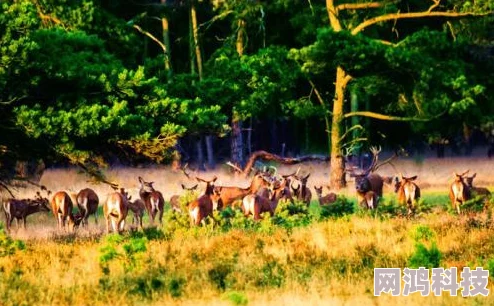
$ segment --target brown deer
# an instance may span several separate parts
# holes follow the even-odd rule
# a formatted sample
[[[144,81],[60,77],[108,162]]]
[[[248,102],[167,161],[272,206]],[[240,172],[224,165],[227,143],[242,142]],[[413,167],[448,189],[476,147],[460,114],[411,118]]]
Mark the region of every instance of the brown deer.
[[[331,192],[324,196],[322,196],[323,188],[321,185],[320,187],[314,186],[315,191],[319,201],[319,204],[322,206],[331,204],[337,201],[337,196],[335,193]]]
[[[456,210],[459,215],[461,212],[460,205],[464,203],[469,200],[470,196],[469,189],[464,180],[465,176],[469,171],[468,170],[461,174],[453,173],[454,177],[454,181],[450,186],[449,195],[452,205],[453,209],[457,209]]]
[[[98,196],[95,191],[89,188],[84,189],[80,190],[76,197],[77,206],[78,206],[80,214],[82,218],[82,223],[83,227],[88,227],[88,219],[91,214],[94,214],[95,220],[96,225],[97,223],[97,213],[99,202]]]
[[[191,220],[191,225],[200,225],[201,223],[206,217],[211,216],[214,210],[218,209],[219,202],[221,197],[222,189],[225,187],[216,187],[213,185],[217,178],[215,177],[209,181],[196,177],[198,181],[206,183],[206,189],[204,194],[197,199],[189,203],[188,207],[189,213]]]
[[[218,204],[220,209],[227,208],[225,207],[231,206],[234,201],[242,199],[248,194],[258,193],[256,192],[262,187],[267,186],[263,173],[258,172],[254,176],[249,187],[248,188],[232,187],[222,186],[220,200]]]
[[[281,182],[276,180],[272,181],[269,186],[268,191],[269,196],[267,197],[257,194],[249,194],[244,197],[242,201],[241,209],[245,216],[253,215],[254,220],[258,221],[258,220],[262,219],[261,214],[267,212],[272,216],[273,216],[279,201],[279,200],[285,196],[285,192],[287,192],[286,180],[284,178]]]
[[[370,172],[375,170],[384,163],[377,165],[378,156],[381,150],[372,146],[371,151],[373,155],[373,159],[370,166],[366,170],[361,173],[356,174],[353,170],[346,170],[346,172],[349,172],[351,177],[355,177],[355,188],[356,190],[358,203],[363,207],[373,209],[377,208],[378,202],[381,197],[382,199],[383,189],[383,178],[378,174]],[[389,160],[385,162],[389,162],[390,158]],[[368,192],[372,191],[372,193]]]
[[[143,199],[137,199],[131,202],[132,196],[127,195],[129,194],[125,190],[121,190],[121,194],[122,193],[126,196],[127,200],[128,207],[133,214],[133,224],[134,224],[136,228],[141,227],[141,229],[143,229],[142,218],[143,220],[144,213],[146,209],[144,201],[141,200]]]
[[[67,192],[63,191],[58,191],[60,192],[55,193],[51,201],[51,206],[52,212],[57,219],[58,223],[58,230],[65,230],[66,221],[70,232],[77,225],[76,220],[72,212],[73,208],[73,204],[70,196]]]
[[[114,192],[110,194],[107,199],[103,204],[103,213],[106,220],[106,225],[107,233],[110,233],[110,227],[111,231],[120,233],[124,230],[125,226],[125,220],[127,216],[129,207],[128,206],[128,195],[125,191],[124,188],[120,188],[120,192]]]
[[[164,211],[164,199],[162,193],[154,189],[153,184],[155,182],[147,182],[142,179],[142,177],[138,177],[139,181],[141,185],[139,193],[140,197],[144,202],[149,215],[151,224],[154,224],[155,217],[158,215],[158,219],[161,225],[162,223],[162,219]]]
[[[50,211],[48,204],[49,200],[46,198],[42,198],[39,191],[35,200],[27,199],[9,199],[3,202],[3,206],[6,220],[6,227],[7,232],[10,232],[12,222],[14,218],[16,219],[17,229],[19,229],[19,224],[20,220],[23,221],[23,228],[26,229],[26,218],[30,215],[39,212],[46,212]],[[52,192],[48,191],[48,195]]]
[[[292,185],[293,194],[295,198],[303,202],[308,206],[309,206],[312,198],[312,194],[310,190],[307,186],[307,182],[309,177],[310,177],[310,173],[303,177],[300,177],[296,175],[294,176],[300,183],[300,185],[295,189]]]
[[[420,189],[418,185],[413,182],[417,179],[417,175],[410,177],[405,177],[400,173],[401,180],[396,177],[395,180],[395,193],[397,193],[397,199],[399,204],[406,205],[408,212],[408,216],[412,215],[415,210],[417,202],[421,195]]]
[[[475,173],[471,176],[465,176],[465,183],[469,189],[470,191],[470,195],[473,197],[477,196],[481,196],[485,198],[491,195],[490,191],[487,188],[483,187],[477,187],[473,186],[473,181],[476,176],[476,173]]]
[[[170,199],[170,204],[173,211],[181,213],[182,211],[181,207],[180,206],[180,195],[173,195]],[[192,192],[196,190],[198,186],[197,184],[191,187],[187,187],[183,184],[181,184],[182,189],[186,191],[187,192]]]

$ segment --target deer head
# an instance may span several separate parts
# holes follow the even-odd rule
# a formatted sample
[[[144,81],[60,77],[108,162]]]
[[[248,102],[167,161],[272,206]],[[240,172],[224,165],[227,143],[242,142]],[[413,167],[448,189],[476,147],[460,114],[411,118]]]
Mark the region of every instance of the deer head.
[[[154,182],[148,182],[144,181],[142,177],[139,176],[138,179],[141,185],[140,187],[141,191],[147,192],[151,192],[155,191],[154,187],[153,186]]]

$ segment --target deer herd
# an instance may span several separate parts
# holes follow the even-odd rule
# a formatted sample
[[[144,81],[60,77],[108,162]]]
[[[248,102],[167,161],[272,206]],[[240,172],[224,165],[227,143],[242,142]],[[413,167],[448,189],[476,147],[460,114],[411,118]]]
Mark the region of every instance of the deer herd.
[[[296,172],[286,175],[279,175],[274,172],[257,170],[247,188],[217,185],[217,176],[209,180],[195,176],[195,181],[206,186],[203,194],[187,203],[186,207],[180,205],[181,195],[173,195],[169,201],[171,209],[178,214],[188,213],[191,225],[199,225],[216,210],[222,210],[228,207],[239,208],[246,217],[251,216],[255,220],[260,220],[264,212],[273,216],[280,201],[298,201],[310,206],[312,193],[307,184],[311,173],[299,175],[300,167]],[[34,199],[19,199],[11,198],[3,201],[7,232],[11,230],[12,221],[16,219],[18,229],[20,220],[26,228],[26,217],[36,212],[51,211],[57,220],[59,231],[72,231],[80,225],[87,229],[89,216],[94,215],[96,225],[100,199],[94,190],[87,188],[81,190],[73,197],[68,191],[58,191],[49,199],[51,192],[41,185]],[[165,201],[162,193],[153,187],[153,182],[147,182],[141,177],[137,177],[140,185],[139,198],[132,201],[132,198],[124,188],[114,187],[115,191],[109,194],[101,204],[107,232],[121,232],[125,229],[126,221],[129,211],[133,214],[133,226],[143,228],[143,218],[145,211],[149,216],[149,221],[152,226],[156,219],[161,225],[165,206]],[[391,160],[394,156],[383,163],[377,164],[380,149],[371,148],[373,158],[369,167],[362,171],[357,172],[355,167],[344,170],[355,180],[355,191],[358,203],[363,209],[375,210],[383,194],[384,183],[393,184],[398,203],[406,207],[408,218],[414,214],[421,194],[420,188],[416,182],[418,175],[406,177],[400,173],[398,177],[384,177],[374,172],[381,166]],[[454,173],[454,180],[449,187],[449,196],[453,208],[460,215],[462,205],[471,198],[478,196],[485,198],[491,194],[487,188],[473,186],[473,180],[477,175],[467,176],[468,170],[461,174]],[[314,186],[314,191],[321,206],[328,206],[338,201],[338,195],[333,192],[323,195],[323,186]],[[182,189],[187,192],[192,192],[198,189],[199,184],[189,187],[181,184]],[[183,168],[186,177],[190,178]],[[72,212],[77,207],[77,213]],[[47,196],[42,196],[43,191]]]

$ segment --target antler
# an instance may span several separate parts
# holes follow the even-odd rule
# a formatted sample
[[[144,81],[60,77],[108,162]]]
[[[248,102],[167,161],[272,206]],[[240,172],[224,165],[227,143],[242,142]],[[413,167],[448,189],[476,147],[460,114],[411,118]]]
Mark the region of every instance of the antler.
[[[225,164],[231,167],[236,171],[240,173],[244,173],[242,172],[244,171],[237,166],[232,163],[232,162],[229,161]]]
[[[188,163],[187,163],[182,167],[180,168],[184,175],[189,179],[190,179],[190,174],[186,171],[188,167]]]

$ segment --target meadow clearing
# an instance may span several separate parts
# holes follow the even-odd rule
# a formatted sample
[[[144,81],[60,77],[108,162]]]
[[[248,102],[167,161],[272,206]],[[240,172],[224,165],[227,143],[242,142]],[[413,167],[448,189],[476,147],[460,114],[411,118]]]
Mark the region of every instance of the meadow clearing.
[[[467,169],[477,173],[476,186],[494,187],[494,167],[488,159],[450,159],[399,160],[393,166],[405,175],[418,175],[423,194],[416,216],[410,220],[404,217],[404,208],[397,206],[391,186],[385,187],[384,198],[377,212],[355,210],[352,182],[341,194],[345,196],[332,209],[319,208],[315,195],[308,210],[302,205],[280,205],[276,216],[256,223],[230,210],[214,214],[215,221],[198,228],[188,228],[188,219],[169,212],[165,214],[164,225],[139,231],[130,231],[120,236],[104,234],[104,222],[100,214],[97,226],[91,216],[89,229],[78,229],[76,233],[57,233],[55,218],[49,213],[39,213],[28,217],[28,230],[13,231],[11,237],[0,231],[0,304],[8,305],[225,305],[412,305],[420,303],[438,305],[493,305],[493,295],[462,298],[443,293],[441,297],[413,295],[395,297],[385,294],[379,297],[373,297],[373,267],[459,267],[482,267],[494,272],[494,226],[490,207],[483,208],[473,201],[464,215],[458,217],[450,208],[447,190],[453,171],[462,172]],[[155,182],[156,189],[162,191],[167,201],[172,194],[182,192],[179,184],[194,185],[183,174],[171,172],[168,168],[138,169],[121,168],[108,170],[108,177],[128,189],[133,197],[138,197],[138,175]],[[40,181],[51,190],[71,190],[75,192],[84,187],[93,187],[102,199],[110,190],[108,186],[88,183],[87,178],[73,169],[51,169],[46,171]],[[312,172],[309,187],[327,182],[328,168],[323,162],[302,165],[303,171]],[[203,177],[219,176],[218,184],[248,186],[248,179],[233,177],[221,168],[216,172],[198,173]],[[32,196],[35,188],[17,189],[18,196]],[[378,171],[384,175],[393,175],[397,171],[390,166],[384,166]],[[280,168],[279,172],[289,172],[299,166]],[[493,287],[491,278],[488,287],[492,293]]]

